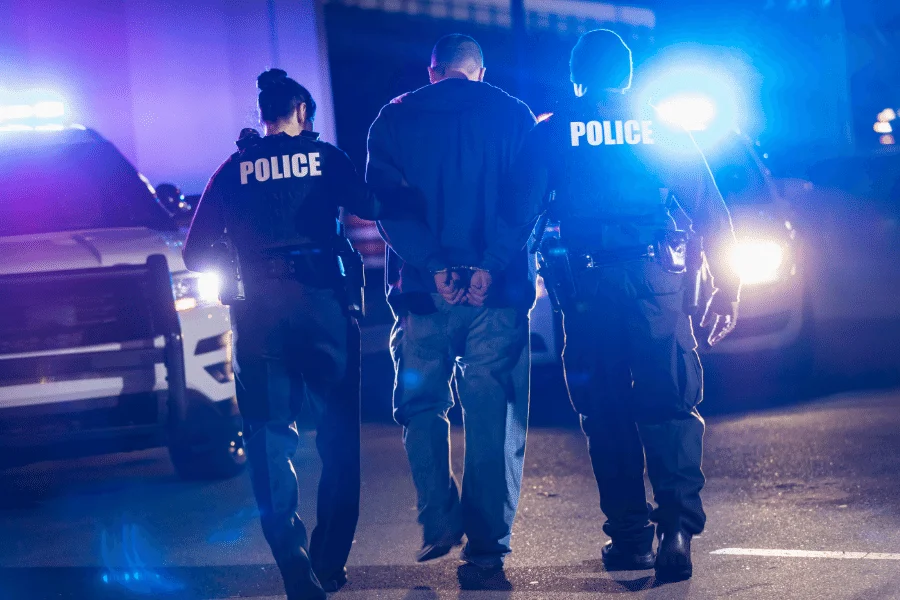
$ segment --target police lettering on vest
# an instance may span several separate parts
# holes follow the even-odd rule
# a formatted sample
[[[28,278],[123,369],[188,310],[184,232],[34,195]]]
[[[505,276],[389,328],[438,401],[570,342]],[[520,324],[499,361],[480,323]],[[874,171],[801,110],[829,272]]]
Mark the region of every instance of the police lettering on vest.
[[[630,145],[645,144],[654,144],[652,125],[652,121],[640,121],[634,120],[618,121],[598,121],[580,122],[574,121],[570,123],[572,146],[579,146],[583,137],[591,146],[626,144]]]
[[[240,169],[241,185],[247,185],[250,175],[255,175],[256,181],[260,182],[297,177],[318,176],[322,175],[320,159],[320,153],[314,152],[312,153],[298,153],[291,155],[273,156],[269,158],[260,158],[255,161],[244,161],[240,163]]]

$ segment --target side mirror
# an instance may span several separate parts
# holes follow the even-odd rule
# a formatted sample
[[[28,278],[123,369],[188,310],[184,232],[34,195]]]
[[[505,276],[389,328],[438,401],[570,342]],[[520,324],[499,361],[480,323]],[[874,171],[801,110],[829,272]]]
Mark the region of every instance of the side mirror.
[[[196,206],[196,202],[195,198],[199,200],[197,196],[186,197],[176,185],[169,183],[160,183],[156,188],[157,200],[179,227],[185,227],[189,225]]]

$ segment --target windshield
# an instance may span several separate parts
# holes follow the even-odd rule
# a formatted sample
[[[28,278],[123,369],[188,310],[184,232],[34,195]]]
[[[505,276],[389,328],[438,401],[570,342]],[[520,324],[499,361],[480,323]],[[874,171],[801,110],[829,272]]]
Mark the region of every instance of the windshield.
[[[168,229],[172,226],[148,188],[128,161],[108,141],[91,140],[75,143],[7,146],[0,150],[0,236],[7,236],[90,229],[126,227],[148,227],[156,229]]]
[[[736,136],[732,136],[706,155],[717,184],[722,195],[729,205],[741,204],[745,205],[771,203],[771,197],[763,170],[742,140]]]

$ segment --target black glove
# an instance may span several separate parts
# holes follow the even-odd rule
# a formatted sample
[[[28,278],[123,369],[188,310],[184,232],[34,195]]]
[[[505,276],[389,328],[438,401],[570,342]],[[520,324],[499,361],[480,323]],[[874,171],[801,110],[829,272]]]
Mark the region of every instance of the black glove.
[[[705,328],[711,325],[711,330],[707,340],[710,346],[714,346],[734,330],[737,323],[739,302],[729,300],[727,296],[717,291],[713,295],[708,304],[700,325]]]

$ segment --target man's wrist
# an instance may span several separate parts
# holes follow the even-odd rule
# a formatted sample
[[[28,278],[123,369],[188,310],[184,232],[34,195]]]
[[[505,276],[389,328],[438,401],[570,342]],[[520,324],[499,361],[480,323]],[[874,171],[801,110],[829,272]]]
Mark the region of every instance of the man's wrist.
[[[433,275],[441,273],[446,273],[449,269],[449,265],[440,257],[433,257],[427,261],[425,267],[427,271]]]
[[[495,259],[487,258],[477,267],[477,269],[491,273],[497,272],[503,270],[504,266],[501,262]]]

